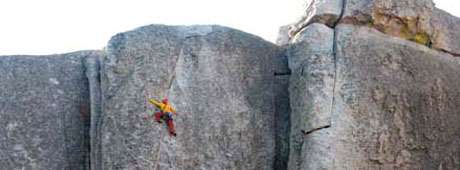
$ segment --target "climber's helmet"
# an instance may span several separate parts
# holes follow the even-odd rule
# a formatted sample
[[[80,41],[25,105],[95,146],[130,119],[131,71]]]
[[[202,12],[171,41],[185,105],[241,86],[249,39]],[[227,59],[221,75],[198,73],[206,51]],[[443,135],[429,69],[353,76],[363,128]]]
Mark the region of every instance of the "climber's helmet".
[[[165,97],[162,101],[162,103],[167,104],[168,103],[168,99],[166,98]]]

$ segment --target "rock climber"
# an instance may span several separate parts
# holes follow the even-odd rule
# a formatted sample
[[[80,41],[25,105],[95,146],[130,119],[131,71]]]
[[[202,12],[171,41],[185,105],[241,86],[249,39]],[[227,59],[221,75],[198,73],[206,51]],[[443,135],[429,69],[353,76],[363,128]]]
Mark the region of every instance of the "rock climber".
[[[165,98],[160,102],[154,99],[149,99],[149,102],[154,105],[160,110],[159,112],[155,112],[154,116],[155,120],[159,123],[162,123],[162,121],[165,121],[168,127],[169,133],[172,136],[176,136],[176,134],[173,121],[173,114],[175,115],[177,114],[175,110],[169,103],[167,98]]]

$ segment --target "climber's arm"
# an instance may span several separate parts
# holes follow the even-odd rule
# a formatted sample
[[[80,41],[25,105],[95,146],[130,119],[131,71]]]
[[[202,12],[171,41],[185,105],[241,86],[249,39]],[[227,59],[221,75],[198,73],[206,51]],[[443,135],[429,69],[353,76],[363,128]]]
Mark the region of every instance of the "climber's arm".
[[[164,104],[159,102],[154,99],[149,99],[149,102],[159,108],[162,108],[162,104],[163,106]]]

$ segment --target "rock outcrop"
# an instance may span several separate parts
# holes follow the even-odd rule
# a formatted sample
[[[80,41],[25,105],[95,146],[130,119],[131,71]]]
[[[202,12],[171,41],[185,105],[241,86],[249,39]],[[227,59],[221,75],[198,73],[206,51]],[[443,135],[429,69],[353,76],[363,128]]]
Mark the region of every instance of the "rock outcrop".
[[[233,29],[217,26],[201,26],[179,27],[152,25],[114,36],[109,43],[107,58],[103,60],[102,81],[103,100],[101,134],[101,169],[108,169],[272,169],[275,158],[275,87],[276,82],[275,73],[287,71],[287,61],[282,59],[281,52],[278,47],[259,38]],[[176,120],[178,136],[174,138],[169,136],[164,125],[141,119],[153,107],[146,103],[147,98],[161,98],[167,96],[179,112]]]
[[[456,48],[460,47],[455,26],[460,23],[459,19],[435,8],[431,1],[409,1],[348,0],[343,3],[342,17],[337,20],[338,25],[332,26],[323,21],[305,20],[297,23],[308,23],[301,27],[291,26],[295,34],[289,35],[288,31],[281,31],[281,37],[290,37],[288,41],[280,41],[279,44],[285,46],[290,68],[293,72],[289,86],[291,111],[290,150],[288,169],[457,169],[460,165],[459,149],[460,137],[459,115],[460,93],[460,78],[456,72],[460,71],[460,60],[457,56]],[[330,3],[331,8],[335,7],[335,3]]]
[[[90,162],[89,134],[90,124],[90,109],[91,103],[88,84],[91,80],[85,75],[86,69],[85,60],[98,57],[102,54],[97,51],[84,51],[60,55],[40,56],[0,56],[0,123],[2,127],[0,131],[0,169],[88,169]]]
[[[362,25],[372,27],[386,34],[402,38],[440,50],[456,55],[460,55],[460,36],[456,28],[460,22],[459,19],[445,12],[434,7],[434,3],[430,0],[348,0],[344,0],[345,4],[343,13],[343,17],[340,22],[345,24]]]
[[[460,120],[459,108],[460,100],[460,77],[457,73],[460,67],[460,59],[411,42],[393,38],[369,28],[346,25],[336,26],[337,36],[337,76],[334,96],[335,100],[332,115],[331,135],[334,142],[330,145],[334,160],[333,169],[455,169],[460,167],[459,157],[460,151],[460,124],[456,123]]]
[[[291,37],[298,33],[304,28],[310,24],[315,23],[321,23],[326,25],[330,27],[334,27],[340,17],[342,10],[343,4],[342,0],[307,0],[305,12],[301,19],[294,24],[292,24],[289,33]]]
[[[315,0],[309,0],[307,3],[306,11],[299,21],[294,24],[288,26],[284,26],[283,29],[289,28],[289,30],[281,33],[280,38],[284,41],[278,41],[278,45],[288,41],[287,39],[292,38],[308,25],[314,23],[321,23],[333,28],[338,23],[365,26],[370,27],[392,36],[398,37],[424,45],[434,49],[448,53],[455,56],[460,56],[460,33],[456,31],[460,23],[458,18],[436,8],[431,0],[335,0],[331,1]]]
[[[91,169],[95,170],[116,169],[291,169],[424,169],[455,170],[460,167],[460,44],[460,33],[456,30],[460,25],[460,19],[438,9],[428,0],[309,0],[302,20],[281,28],[277,46],[258,37],[230,28],[219,26],[177,26],[151,25],[115,35],[104,51],[84,51],[50,56],[0,56],[0,125],[0,169]],[[175,118],[178,137],[169,137],[166,126],[144,117],[156,109],[146,101],[150,98],[160,99],[166,96],[179,113]]]
[[[334,78],[335,72],[333,48],[334,36],[334,30],[322,24],[314,23],[303,29],[294,39],[287,49],[287,54],[289,62],[289,66],[292,71],[289,87],[291,114],[291,137],[289,163],[290,169],[326,169],[331,164],[332,156],[330,151],[326,149],[332,140],[327,139],[328,133],[325,129],[331,127],[331,113],[333,96]],[[303,136],[312,134],[306,141]]]

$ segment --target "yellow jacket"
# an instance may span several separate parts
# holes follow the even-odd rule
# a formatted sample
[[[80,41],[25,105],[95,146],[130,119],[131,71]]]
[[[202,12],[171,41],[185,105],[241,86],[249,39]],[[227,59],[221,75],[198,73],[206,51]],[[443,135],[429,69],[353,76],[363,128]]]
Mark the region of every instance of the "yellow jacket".
[[[163,112],[166,113],[166,112],[170,112],[176,114],[176,112],[174,108],[168,103],[169,104],[165,104],[154,99],[149,99],[149,102],[154,105]]]

